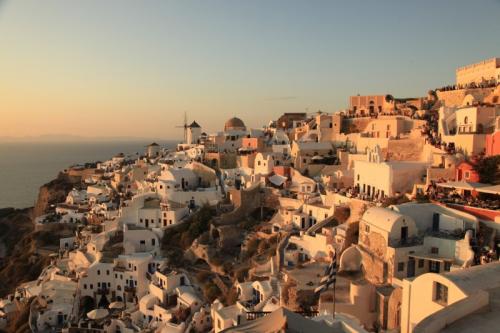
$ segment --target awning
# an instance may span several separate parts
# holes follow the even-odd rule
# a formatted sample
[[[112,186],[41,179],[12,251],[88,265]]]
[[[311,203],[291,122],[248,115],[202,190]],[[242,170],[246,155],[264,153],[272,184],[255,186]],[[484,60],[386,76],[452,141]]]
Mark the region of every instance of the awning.
[[[452,258],[448,258],[439,256],[439,255],[424,253],[414,253],[407,255],[410,257],[412,257],[416,259],[421,259],[433,261],[444,262],[452,262],[455,260]]]
[[[500,195],[500,185],[491,185],[493,186],[488,186],[482,187],[476,190],[479,192],[493,194]]]
[[[108,307],[110,309],[120,309],[124,308],[125,304],[124,303],[119,301],[114,301],[116,302],[112,302]]]
[[[281,186],[282,185],[286,182],[288,178],[277,174],[271,175],[268,179],[271,183],[277,186]]]
[[[242,147],[237,150],[241,152],[246,152],[255,151],[256,149],[249,147]]]
[[[437,185],[438,187],[451,188],[466,190],[478,190],[479,188],[486,187],[489,185],[487,184],[473,182],[459,181],[452,181],[454,182],[450,182],[438,183]]]

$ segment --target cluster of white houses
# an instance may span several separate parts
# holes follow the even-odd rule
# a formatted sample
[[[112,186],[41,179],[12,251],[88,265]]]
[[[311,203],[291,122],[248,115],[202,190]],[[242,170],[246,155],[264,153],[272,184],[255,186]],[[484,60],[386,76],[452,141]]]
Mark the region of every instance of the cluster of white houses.
[[[457,86],[430,92],[426,97],[400,100],[389,95],[351,97],[349,109],[330,114],[286,113],[262,129],[248,129],[241,119],[229,118],[222,131],[208,135],[196,121],[185,126],[185,139],[173,152],[153,142],[142,156],[119,155],[90,167],[73,167],[65,172],[82,178],[81,184],[67,194],[66,200],[35,220],[38,228],[55,223],[74,223],[80,225],[75,236],[61,239],[59,251],[37,280],[19,285],[15,292],[0,301],[0,329],[16,318],[20,305],[29,303],[29,324],[32,331],[95,332],[277,332],[286,329],[299,332],[367,332],[371,331],[412,332],[491,332],[498,327],[500,272],[496,231],[500,230],[499,185],[482,183],[474,166],[478,159],[500,155],[500,88],[497,77],[499,60],[495,59],[457,70]],[[190,268],[174,270],[162,253],[162,239],[166,230],[187,222],[204,204],[216,207],[222,225],[239,224],[246,214],[264,206],[274,211],[272,218],[260,223],[268,233],[249,231],[246,238],[277,239],[276,250],[266,260],[253,263],[246,278],[232,276],[228,287],[238,294],[233,304],[207,301]],[[325,269],[334,260],[338,261],[337,287],[315,295]]]

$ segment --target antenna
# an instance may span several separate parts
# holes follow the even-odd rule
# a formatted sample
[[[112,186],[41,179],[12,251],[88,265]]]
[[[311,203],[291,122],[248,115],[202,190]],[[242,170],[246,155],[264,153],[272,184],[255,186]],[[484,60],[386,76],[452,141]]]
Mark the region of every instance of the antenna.
[[[176,126],[176,128],[184,128],[184,143],[187,143],[187,130],[188,126],[187,122],[188,122],[187,116],[187,112],[185,110],[184,115],[184,124],[181,126]]]

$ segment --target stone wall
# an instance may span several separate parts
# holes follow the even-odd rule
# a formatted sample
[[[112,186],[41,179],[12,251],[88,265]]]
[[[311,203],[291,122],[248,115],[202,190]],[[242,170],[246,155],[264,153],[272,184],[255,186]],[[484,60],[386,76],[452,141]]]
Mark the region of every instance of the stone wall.
[[[361,117],[357,118],[346,118],[342,119],[342,132],[345,133],[351,133],[351,129],[356,129],[354,132],[356,133],[363,132],[371,121],[372,121],[372,117]]]
[[[445,91],[437,91],[438,99],[443,101],[445,106],[452,107],[457,106],[461,106],[464,99],[466,95],[471,94],[477,99],[481,101],[487,96],[491,94],[494,90],[494,88],[477,88],[475,89],[464,89]]]
[[[362,260],[365,277],[367,280],[374,284],[381,284],[385,283],[386,278],[384,273],[385,269],[384,270],[385,263],[381,257],[369,252],[361,246],[359,248],[362,256]]]
[[[388,145],[386,150],[382,149],[383,156],[387,155],[389,160],[406,161],[418,161],[422,160],[422,153],[425,142],[423,138],[415,138],[413,139],[409,139],[389,140]]]
[[[213,168],[232,169],[237,167],[237,155],[233,153],[206,152],[204,159],[204,163]]]
[[[260,192],[260,186],[258,185],[247,189],[235,190],[230,191],[231,200],[235,208],[233,211],[223,214],[222,214],[218,220],[218,224],[224,225],[225,224],[231,224],[239,222],[248,215],[252,213],[256,209],[260,207],[262,194]]]
[[[391,294],[389,298],[388,304],[387,317],[387,330],[394,330],[399,329],[401,321],[401,312],[402,296],[403,292],[401,287],[396,287]]]

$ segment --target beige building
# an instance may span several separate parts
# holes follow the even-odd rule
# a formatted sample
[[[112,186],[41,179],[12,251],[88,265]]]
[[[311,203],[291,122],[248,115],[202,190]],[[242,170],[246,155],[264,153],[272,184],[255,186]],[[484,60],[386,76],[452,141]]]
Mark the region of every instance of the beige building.
[[[294,141],[292,145],[291,150],[292,166],[301,172],[303,172],[314,163],[316,159],[326,156],[330,156],[334,154],[333,146],[331,142],[316,142],[312,141],[308,142]]]
[[[439,116],[438,131],[443,142],[449,143],[453,143],[457,151],[461,152],[465,155],[471,156],[479,154],[485,151],[486,145],[486,134],[490,134],[494,131],[495,125],[496,117],[500,116],[500,107],[496,106],[471,106],[473,107],[455,108],[442,107],[439,111]]]
[[[453,268],[468,267],[475,256],[469,245],[470,239],[476,232],[478,224],[473,217],[455,210],[432,204],[417,204],[409,203],[389,208],[372,207],[365,212],[359,224],[359,237],[358,248],[363,257],[363,265],[366,271],[365,276],[368,280],[376,284],[393,283],[402,279],[420,275],[429,272],[439,273],[449,271]]]
[[[403,299],[401,311],[401,333],[472,332],[497,332],[499,325],[499,320],[500,261],[488,264],[477,266],[466,269],[456,270],[442,275],[433,273],[424,274],[414,279],[405,280],[403,286]]]
[[[394,98],[390,95],[368,95],[362,96],[359,95],[355,96],[350,96],[349,109],[356,114],[363,116],[367,116],[371,114],[394,111],[395,107],[395,102]]]
[[[456,132],[460,134],[461,133],[475,133],[479,134],[492,133],[494,129],[496,117],[500,115],[500,107],[488,106],[479,106],[477,107],[471,107],[458,109],[456,112]]]
[[[297,140],[303,141],[322,142],[327,142],[334,141],[341,135],[342,122],[343,116],[339,113],[333,114],[317,113],[312,119],[307,122],[303,122],[302,125],[294,129],[293,137]]]
[[[412,130],[423,127],[426,121],[420,120],[415,120],[407,117],[399,116],[381,116],[376,119],[371,120],[364,129],[362,133],[369,136],[373,138],[396,138],[404,134],[409,134]]]
[[[363,161],[356,161],[354,168],[354,184],[358,187],[360,192],[374,198],[392,197],[398,193],[405,193],[413,189],[413,184],[421,181],[425,174],[428,163],[424,162],[396,161],[384,161],[380,148],[377,146],[372,150],[368,150],[367,160]]]
[[[500,82],[500,58],[491,58],[480,62],[468,65],[461,67],[456,70],[456,84],[459,86],[463,86],[468,85],[473,83],[477,85],[488,81]]]

